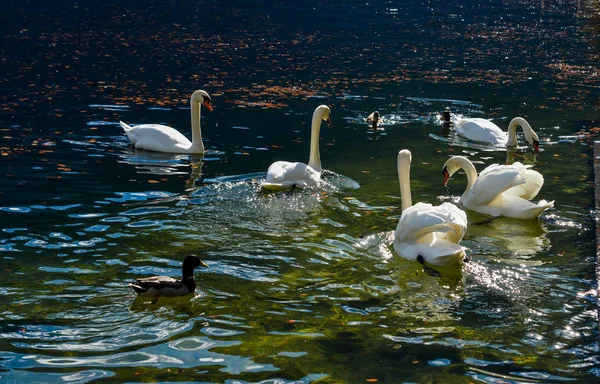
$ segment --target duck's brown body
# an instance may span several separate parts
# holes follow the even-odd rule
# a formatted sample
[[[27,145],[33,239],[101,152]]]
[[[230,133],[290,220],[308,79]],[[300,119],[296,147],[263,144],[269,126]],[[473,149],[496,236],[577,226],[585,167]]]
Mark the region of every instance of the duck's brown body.
[[[181,280],[166,276],[155,276],[139,279],[130,285],[138,295],[158,297],[172,297],[185,296],[194,293],[197,285],[193,273],[195,268],[199,266],[208,267],[198,256],[192,254],[187,256],[184,260],[182,266],[182,278]]]
[[[196,282],[194,276],[193,276],[180,280],[165,276],[155,276],[137,280],[132,284],[129,285],[135,290],[138,295],[144,295],[158,297],[171,297],[184,296],[195,292],[196,286]]]

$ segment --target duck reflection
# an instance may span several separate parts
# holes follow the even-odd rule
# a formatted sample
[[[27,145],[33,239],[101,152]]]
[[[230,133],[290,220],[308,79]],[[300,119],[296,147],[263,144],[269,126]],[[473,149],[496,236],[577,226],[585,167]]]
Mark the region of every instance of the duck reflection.
[[[129,309],[136,312],[145,312],[147,311],[153,313],[160,308],[165,308],[176,312],[182,314],[186,313],[191,314],[197,314],[197,311],[202,311],[202,308],[206,294],[203,290],[198,290],[198,291],[190,295],[178,297],[172,297],[161,300],[156,300],[151,297],[145,296],[140,296],[136,295],[132,300]]]

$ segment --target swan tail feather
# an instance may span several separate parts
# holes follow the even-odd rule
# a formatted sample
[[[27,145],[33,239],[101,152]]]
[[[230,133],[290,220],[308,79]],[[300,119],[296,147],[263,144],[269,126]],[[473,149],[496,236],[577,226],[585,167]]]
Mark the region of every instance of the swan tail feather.
[[[545,210],[550,208],[554,206],[554,201],[549,202],[545,200],[541,200],[537,203],[536,207],[531,210],[532,214],[535,215],[531,218],[538,218]]]
[[[549,208],[554,206],[554,202],[556,201],[552,200],[553,201],[540,200],[538,203],[539,206],[544,206],[545,208]]]
[[[450,117],[451,123],[456,126],[456,125],[460,124],[461,120],[462,120],[463,116],[452,113],[451,112]]]
[[[119,121],[119,123],[122,128],[126,132],[132,129],[134,127],[132,127],[124,122],[123,121]]]

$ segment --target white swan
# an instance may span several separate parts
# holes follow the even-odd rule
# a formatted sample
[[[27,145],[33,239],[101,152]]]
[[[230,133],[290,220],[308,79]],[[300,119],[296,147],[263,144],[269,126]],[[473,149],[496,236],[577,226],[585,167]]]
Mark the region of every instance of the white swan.
[[[319,137],[321,121],[325,121],[331,127],[331,121],[330,116],[331,112],[329,107],[325,105],[320,105],[315,110],[312,117],[311,134],[310,153],[308,165],[300,162],[277,161],[268,168],[266,179],[261,184],[264,189],[270,189],[274,190],[299,187],[301,188],[315,186],[319,183],[321,172],[321,163],[319,149]]]
[[[472,141],[490,143],[499,146],[504,146],[511,147],[517,145],[516,128],[521,125],[526,139],[536,152],[539,151],[539,139],[537,135],[526,120],[520,117],[513,118],[509,123],[508,132],[504,132],[501,128],[487,119],[479,118],[462,118],[452,114],[452,122],[458,134]]]
[[[502,216],[521,219],[537,219],[543,211],[553,206],[554,201],[540,200],[537,204],[530,201],[539,193],[544,181],[543,176],[538,172],[518,162],[508,165],[493,164],[484,169],[478,176],[475,167],[470,160],[462,156],[454,156],[445,163],[443,168],[444,180],[444,186],[450,177],[461,168],[467,173],[467,186],[459,201],[467,208],[493,216]]]
[[[200,154],[204,152],[204,146],[202,140],[200,125],[200,104],[202,104],[210,111],[212,111],[212,101],[208,93],[202,90],[197,90],[192,95],[190,99],[191,113],[192,142],[181,133],[172,127],[156,124],[143,124],[132,127],[120,120],[120,125],[124,130],[132,144],[136,148],[160,152],[187,154]]]
[[[402,205],[402,213],[395,231],[394,249],[398,254],[406,259],[424,261],[431,264],[443,266],[458,264],[462,262],[465,256],[464,247],[459,245],[467,229],[467,218],[465,212],[450,203],[444,203],[439,206],[435,206],[422,202],[412,205],[410,185],[410,174],[411,152],[405,149],[398,152],[398,172]]]

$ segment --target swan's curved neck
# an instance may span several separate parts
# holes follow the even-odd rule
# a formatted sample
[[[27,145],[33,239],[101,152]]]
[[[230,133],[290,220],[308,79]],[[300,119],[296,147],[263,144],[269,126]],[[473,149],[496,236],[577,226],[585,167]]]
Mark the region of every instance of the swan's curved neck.
[[[191,149],[198,149],[198,152],[204,152],[204,147],[202,139],[200,119],[201,119],[201,109],[200,104],[202,99],[193,94],[190,100],[191,114],[192,143],[190,150]]]
[[[314,112],[311,125],[311,136],[310,153],[308,166],[309,166],[318,172],[321,172],[321,164],[319,147],[320,135],[320,129],[322,118],[320,114]]]
[[[533,130],[529,124],[525,119],[519,117],[515,117],[510,121],[508,129],[508,139],[506,145],[509,146],[517,146],[516,130],[519,125],[522,129],[528,142],[532,145],[534,135]]]
[[[454,160],[460,169],[461,168],[465,171],[467,178],[467,186],[462,196],[464,197],[467,195],[477,179],[478,175],[475,167],[472,162],[465,158],[458,158]]]
[[[410,157],[398,156],[398,173],[400,188],[400,193],[402,201],[402,211],[404,211],[412,206],[412,201],[410,183]]]

